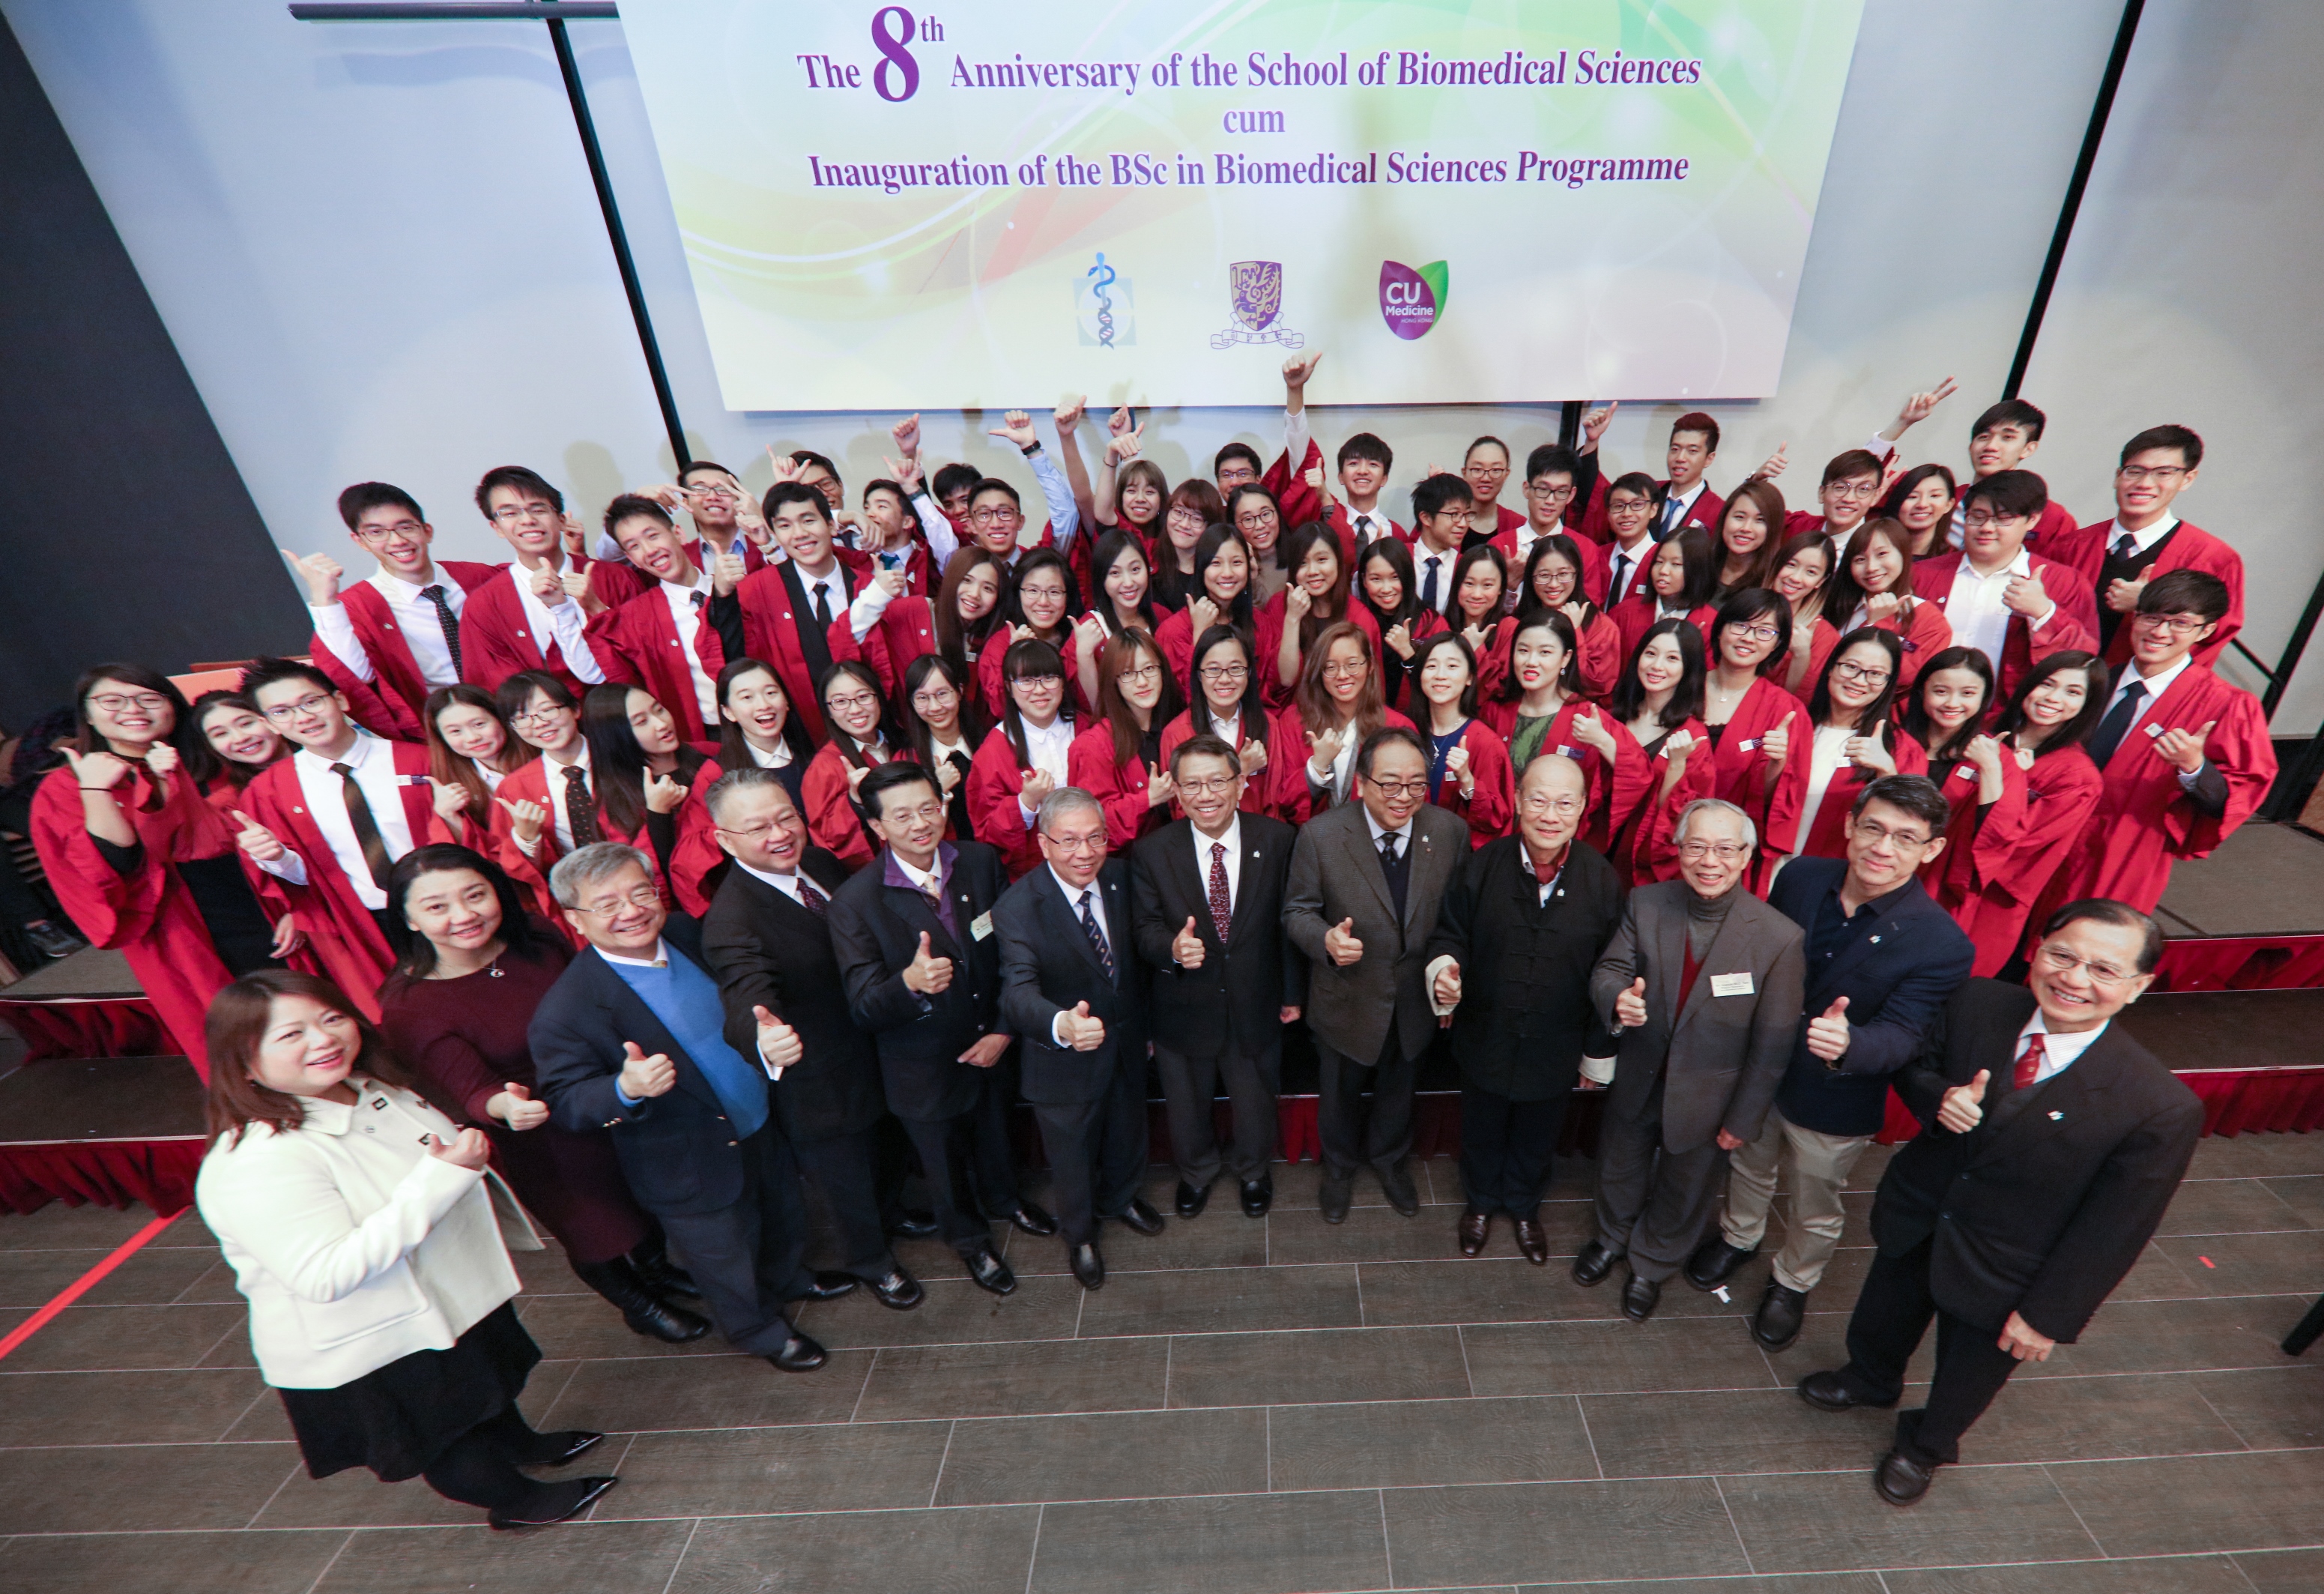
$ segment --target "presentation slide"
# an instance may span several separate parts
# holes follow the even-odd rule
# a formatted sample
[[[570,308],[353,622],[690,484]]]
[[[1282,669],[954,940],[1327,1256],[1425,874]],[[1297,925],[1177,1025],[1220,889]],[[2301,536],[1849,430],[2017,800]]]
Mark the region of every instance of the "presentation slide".
[[[1272,403],[1288,352],[1326,349],[1333,403],[1424,403],[1759,397],[1774,392],[1863,0],[923,0],[882,5],[836,0],[623,0],[622,13],[727,406],[749,412],[1044,406],[1083,393],[1097,406]]]

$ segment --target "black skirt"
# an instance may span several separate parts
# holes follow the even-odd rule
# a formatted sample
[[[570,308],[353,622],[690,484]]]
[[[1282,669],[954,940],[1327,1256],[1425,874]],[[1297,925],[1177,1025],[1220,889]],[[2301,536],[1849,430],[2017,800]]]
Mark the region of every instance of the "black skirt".
[[[417,1477],[462,1435],[513,1405],[542,1353],[518,1320],[512,1302],[504,1302],[463,1333],[449,1350],[417,1350],[335,1389],[278,1389],[310,1476],[318,1479],[356,1467],[368,1467],[384,1482]]]

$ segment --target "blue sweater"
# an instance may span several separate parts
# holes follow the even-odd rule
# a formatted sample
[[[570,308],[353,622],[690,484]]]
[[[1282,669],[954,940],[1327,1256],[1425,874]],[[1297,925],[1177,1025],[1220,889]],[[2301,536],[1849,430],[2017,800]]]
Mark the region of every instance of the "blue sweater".
[[[715,1092],[741,1138],[762,1127],[770,1116],[769,1080],[762,1066],[737,1052],[723,1037],[724,1014],[717,986],[701,968],[665,943],[669,967],[659,968],[608,959],[606,964],[627,984],[674,1037]]]

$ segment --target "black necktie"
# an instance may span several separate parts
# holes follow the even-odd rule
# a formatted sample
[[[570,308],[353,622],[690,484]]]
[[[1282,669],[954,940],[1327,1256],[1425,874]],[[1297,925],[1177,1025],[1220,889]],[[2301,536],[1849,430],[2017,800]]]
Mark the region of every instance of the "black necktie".
[[[1383,867],[1391,870],[1395,867],[1398,857],[1397,837],[1395,832],[1388,832],[1382,836],[1379,848]]]
[[[328,767],[342,778],[344,801],[350,822],[374,884],[382,891],[387,890],[392,863],[371,808],[349,765],[338,761]]]
[[[1612,572],[1608,591],[1609,607],[1619,603],[1625,598],[1628,573],[1632,561],[1628,554],[1618,552],[1613,557]]]
[[[827,631],[833,619],[830,607],[827,585],[818,584],[816,588],[815,600],[816,622],[818,626]]]
[[[444,588],[440,583],[422,588],[420,596],[429,599],[436,608],[442,634],[455,676],[460,676],[463,672],[458,618],[449,603]]]
[[[1389,832],[1382,835],[1379,851],[1381,864],[1397,920],[1400,924],[1406,912],[1409,876],[1408,858],[1400,848],[1397,833]]]
[[[689,594],[690,605],[698,616],[706,606],[708,595],[704,592],[697,590]]]
[[[595,816],[594,801],[588,789],[586,773],[578,764],[565,766],[562,774],[566,788],[565,797],[568,828],[576,848],[593,844],[602,839]]]
[[[1373,534],[1371,518],[1368,515],[1359,515],[1354,522],[1355,542],[1360,551],[1368,544]]]
[[[1421,604],[1426,608],[1441,612],[1438,579],[1441,555],[1432,555],[1426,561],[1427,569],[1421,593]]]
[[[1082,927],[1099,959],[1109,981],[1115,979],[1115,962],[1104,933],[1096,922],[1093,911],[1093,890],[1085,887],[1080,897],[1080,916]]]
[[[802,905],[820,917],[826,913],[827,899],[802,875],[797,877],[798,898]]]
[[[1667,499],[1656,535],[1658,541],[1666,540],[1675,527],[1683,507],[1683,502],[1675,494]]]
[[[2114,556],[2117,559],[2127,561],[2134,557],[2138,548],[2137,539],[2134,533],[2125,532],[2116,542],[2113,548]]]
[[[2101,720],[2086,748],[2093,762],[2103,771],[2139,714],[2139,706],[2146,693],[2146,687],[2142,681],[2134,678],[2125,688],[2120,697]]]

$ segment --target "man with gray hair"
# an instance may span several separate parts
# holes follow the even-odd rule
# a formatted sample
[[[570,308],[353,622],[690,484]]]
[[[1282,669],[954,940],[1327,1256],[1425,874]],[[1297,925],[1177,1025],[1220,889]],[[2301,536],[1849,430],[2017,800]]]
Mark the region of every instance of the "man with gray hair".
[[[748,1055],[726,1041],[718,988],[709,975],[664,938],[668,913],[648,856],[630,845],[602,841],[576,849],[555,866],[549,885],[567,920],[589,943],[542,999],[528,1029],[540,1089],[559,1126],[576,1133],[608,1132],[631,1191],[659,1221],[719,1326],[733,1344],[786,1371],[807,1372],[825,1364],[825,1351],[788,1321],[786,1301],[844,1293],[853,1279],[820,1280],[806,1269],[807,1227],[796,1158],[771,1120],[771,1083],[804,1056],[797,1031],[770,1014],[754,1022]]]
[[[1033,1107],[1052,1170],[1057,1218],[1074,1274],[1086,1290],[1102,1287],[1105,1268],[1096,1241],[1100,1217],[1116,1217],[1141,1235],[1160,1232],[1164,1219],[1138,1193],[1147,1160],[1148,972],[1136,949],[1127,862],[1110,858],[1103,811],[1090,792],[1070,785],[1051,791],[1040,802],[1035,827],[1045,864],[1014,884],[991,912],[1001,946],[1002,1019],[1023,1040],[1021,1092]]]
[[[1681,877],[1640,887],[1628,897],[1619,927],[1591,975],[1591,999],[1600,1015],[1620,1031],[1617,1064],[1602,1121],[1596,1209],[1600,1234],[1576,1257],[1572,1274],[1584,1287],[1598,1285],[1626,1256],[1631,1272],[1621,1303],[1625,1317],[1644,1322],[1658,1303],[1662,1284],[1687,1260],[1711,1218],[1727,1154],[1756,1139],[1792,1053],[1805,979],[1803,936],[1797,924],[1749,894],[1741,885],[1757,839],[1750,818],[1732,803],[1708,798],[1688,805],[1676,824]]]

